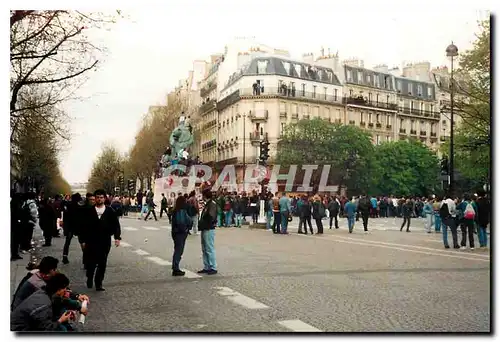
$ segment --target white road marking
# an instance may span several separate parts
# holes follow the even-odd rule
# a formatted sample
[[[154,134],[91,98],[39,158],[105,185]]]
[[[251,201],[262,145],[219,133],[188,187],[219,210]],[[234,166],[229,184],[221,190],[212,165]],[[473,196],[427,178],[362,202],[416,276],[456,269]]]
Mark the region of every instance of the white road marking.
[[[142,256],[149,255],[150,255],[150,253],[140,249],[138,249],[133,252],[135,253]]]
[[[147,259],[157,264],[164,266],[168,265],[172,265],[172,263],[168,261],[155,256],[151,256],[146,258]]]
[[[202,278],[203,277],[195,273],[185,269],[180,268],[185,272],[185,277],[187,278],[194,279],[198,278]]]
[[[322,331],[300,320],[287,320],[278,322],[281,325],[292,331],[297,332],[322,332]]]
[[[243,295],[227,287],[215,287],[218,291],[219,295],[228,297],[229,300],[235,303],[245,307],[249,309],[266,309],[270,307],[253,299]]]
[[[171,226],[161,226],[161,228],[169,230],[171,229]]]
[[[130,231],[136,231],[139,229],[132,227],[124,227],[121,229],[125,230]]]
[[[147,230],[156,231],[160,230],[159,228],[150,226],[143,226],[143,228]]]
[[[443,252],[443,250],[439,249],[420,246],[415,245],[411,245],[392,243],[372,240],[358,239],[356,239],[348,237],[339,237],[341,236],[337,237],[341,239],[346,239],[355,241],[364,242],[383,245],[401,247],[412,248],[417,249],[433,251],[438,252]],[[484,260],[489,261],[489,256],[478,254],[470,254],[466,256],[470,256],[482,258],[488,258],[488,260],[484,259],[481,260]],[[463,256],[463,252],[449,251],[448,250],[447,254],[453,254]]]
[[[131,247],[132,245],[124,241],[120,241],[120,246],[123,247]]]

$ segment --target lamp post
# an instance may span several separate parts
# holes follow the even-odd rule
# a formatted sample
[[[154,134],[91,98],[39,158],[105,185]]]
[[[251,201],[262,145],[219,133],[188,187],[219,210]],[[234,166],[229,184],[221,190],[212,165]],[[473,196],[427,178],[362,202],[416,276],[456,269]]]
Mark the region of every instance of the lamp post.
[[[451,66],[450,89],[450,145],[449,168],[449,191],[450,195],[454,195],[454,86],[453,77],[454,59],[458,54],[458,47],[452,43],[446,48],[446,54],[451,60]]]

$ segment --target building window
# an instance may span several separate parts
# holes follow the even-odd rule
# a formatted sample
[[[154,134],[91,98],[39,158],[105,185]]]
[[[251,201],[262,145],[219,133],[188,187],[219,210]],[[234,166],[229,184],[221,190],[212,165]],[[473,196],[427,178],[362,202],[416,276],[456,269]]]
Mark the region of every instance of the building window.
[[[352,97],[353,95],[353,91],[351,88],[349,91],[349,96]]]
[[[327,97],[327,92],[328,88],[326,87],[324,87],[324,98],[326,101]]]
[[[378,135],[376,135],[376,144],[379,145],[380,143],[380,136]]]
[[[391,137],[389,136],[387,136],[387,142],[390,142],[391,141]]]
[[[297,64],[294,64],[294,67],[298,77],[301,77],[301,65]]]
[[[380,114],[377,114],[376,117],[376,123],[379,124],[380,122]]]
[[[367,84],[371,85],[371,75],[367,75]]]
[[[400,92],[402,91],[402,82],[398,80],[397,83],[397,91]]]
[[[368,93],[368,100],[371,104],[372,100],[372,94],[370,93]]]
[[[411,120],[411,130],[413,131],[417,130],[415,128],[416,125],[415,120]]]
[[[400,129],[404,129],[405,128],[404,125],[404,119],[400,119]]]
[[[358,71],[358,83],[363,83],[363,73],[360,71]]]
[[[264,74],[268,71],[267,70],[268,61],[264,60],[261,60],[257,62],[257,73],[260,74]]]
[[[422,96],[423,90],[422,91],[422,86],[423,85],[419,84],[417,86],[417,94],[418,96]]]
[[[372,115],[371,111],[368,115],[369,119],[369,123],[372,123]]]
[[[431,104],[430,105],[430,112],[433,113],[433,106],[435,105]]]
[[[360,112],[360,122],[365,122],[363,119],[363,112]]]
[[[378,105],[379,101],[379,94],[376,94],[376,102]]]
[[[380,75],[376,74],[375,76],[374,74],[374,83],[375,87],[380,88]]]
[[[391,124],[390,117],[391,119],[390,115],[387,115],[386,118],[386,125],[390,125]]]
[[[386,98],[386,103],[389,104],[390,95],[387,95]]]
[[[412,88],[413,84],[412,83],[408,83],[408,94],[411,95],[413,90]]]
[[[428,86],[427,93],[428,97],[431,98],[433,97],[433,88],[430,86]]]
[[[338,90],[336,89],[334,89],[334,101],[337,101],[337,94]]]
[[[315,98],[316,98],[316,90],[317,86],[314,85],[313,88],[313,92],[312,97]]]
[[[301,90],[302,94],[300,95],[305,96],[306,86],[307,85],[303,83],[302,86],[302,92]]]
[[[410,110],[413,111],[414,107],[414,102],[412,101],[410,101]]]
[[[281,124],[280,131],[280,136],[283,136],[285,131],[286,123],[282,122]]]
[[[347,81],[350,82],[352,81],[352,72],[351,70],[347,70]]]

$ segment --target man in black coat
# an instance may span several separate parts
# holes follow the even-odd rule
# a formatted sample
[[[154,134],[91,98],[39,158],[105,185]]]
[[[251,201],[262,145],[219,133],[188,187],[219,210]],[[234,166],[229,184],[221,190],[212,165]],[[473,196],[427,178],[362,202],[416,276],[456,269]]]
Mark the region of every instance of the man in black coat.
[[[333,219],[335,222],[335,228],[339,230],[338,217],[338,216],[340,208],[340,204],[338,201],[336,196],[332,197],[334,198],[331,198],[328,204],[329,215],[330,217],[329,225],[329,229],[333,229],[332,228]]]
[[[121,235],[120,223],[116,214],[112,208],[104,205],[106,194],[104,190],[100,189],[95,191],[95,205],[87,208],[85,214],[85,221],[80,233],[80,239],[85,250],[87,285],[88,288],[92,288],[95,281],[96,291],[104,291],[102,284],[106,268],[107,260],[111,247],[111,236],[114,236],[116,248],[120,245]]]

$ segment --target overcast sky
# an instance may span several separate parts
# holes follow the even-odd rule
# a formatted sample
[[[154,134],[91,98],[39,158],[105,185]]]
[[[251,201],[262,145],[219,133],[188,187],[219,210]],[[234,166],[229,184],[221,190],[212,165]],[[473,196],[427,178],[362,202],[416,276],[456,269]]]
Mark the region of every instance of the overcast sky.
[[[131,19],[121,21],[108,32],[101,32],[98,37],[110,50],[107,59],[80,91],[80,95],[91,97],[85,101],[67,103],[66,109],[74,119],[72,125],[73,134],[71,144],[62,156],[61,172],[70,183],[87,181],[93,161],[98,155],[104,142],[114,142],[122,152],[127,152],[133,142],[141,120],[149,105],[162,104],[169,90],[176,86],[179,79],[186,77],[194,59],[207,59],[210,54],[223,52],[224,46],[236,36],[255,36],[260,43],[289,50],[293,58],[308,52],[318,55],[321,47],[339,53],[341,59],[356,57],[363,59],[366,67],[384,63],[390,66],[400,65],[404,61],[430,61],[433,66],[446,64],[445,49],[452,39],[461,51],[470,47],[477,29],[477,20],[486,17],[489,1],[475,1],[463,6],[460,2],[444,1],[393,2],[389,1],[355,1],[353,6],[344,1],[308,1],[299,4],[289,1],[270,5],[271,1],[237,1],[231,5],[216,1],[184,1],[180,4],[148,6],[141,8],[122,8]]]

